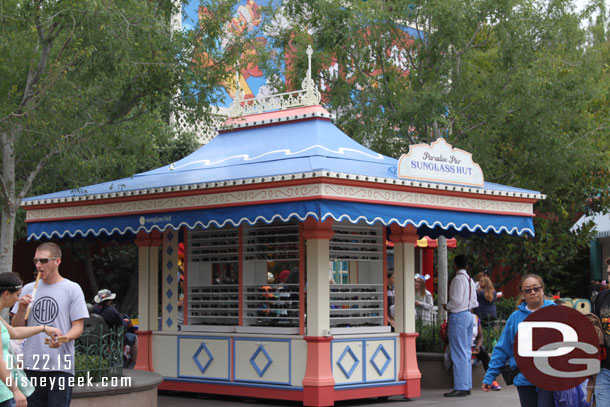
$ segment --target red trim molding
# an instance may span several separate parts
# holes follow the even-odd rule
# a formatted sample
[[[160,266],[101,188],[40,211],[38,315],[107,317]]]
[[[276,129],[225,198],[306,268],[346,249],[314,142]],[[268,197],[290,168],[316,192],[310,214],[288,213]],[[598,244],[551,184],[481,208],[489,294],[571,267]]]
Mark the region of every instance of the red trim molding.
[[[401,360],[398,379],[405,381],[404,393],[405,397],[410,398],[421,397],[421,373],[418,367],[416,352],[416,338],[420,335],[417,333],[400,333]]]
[[[302,382],[303,386],[303,406],[332,406],[334,403],[334,388],[335,382],[332,374],[331,361],[331,345],[332,337],[318,337],[306,336],[303,338],[307,343],[307,353],[306,370],[304,378]]]
[[[303,232],[303,238],[306,240],[321,239],[325,240],[329,240],[333,237],[334,233],[332,228],[333,222],[332,218],[328,217],[324,222],[320,222],[315,219],[311,218],[307,218],[303,224],[304,225]]]
[[[390,233],[390,239],[395,243],[415,243],[418,239],[417,229],[413,225],[409,225],[402,227],[394,223],[390,225],[391,235]]]
[[[137,370],[150,371],[154,371],[153,367],[152,358],[152,331],[136,331],[138,339],[138,351],[136,363],[135,368]]]

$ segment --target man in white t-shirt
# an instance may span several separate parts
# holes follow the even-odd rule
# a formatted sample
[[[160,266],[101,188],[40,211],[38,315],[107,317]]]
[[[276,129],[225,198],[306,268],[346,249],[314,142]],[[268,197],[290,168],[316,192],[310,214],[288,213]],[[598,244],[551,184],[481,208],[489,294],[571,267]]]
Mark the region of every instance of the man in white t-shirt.
[[[12,309],[14,316],[11,323],[15,326],[44,325],[58,327],[64,334],[63,341],[56,339],[45,345],[43,336],[39,335],[26,339],[23,348],[25,373],[36,382],[36,390],[28,399],[28,406],[33,407],[41,406],[66,407],[70,405],[72,389],[69,385],[70,377],[74,377],[74,340],[82,335],[85,319],[89,316],[83,292],[79,285],[63,277],[58,273],[62,255],[60,247],[56,244],[48,242],[38,246],[33,260],[40,277],[37,289],[34,290],[35,283],[28,283],[23,289],[21,298]],[[32,308],[26,322],[25,315],[30,303]]]

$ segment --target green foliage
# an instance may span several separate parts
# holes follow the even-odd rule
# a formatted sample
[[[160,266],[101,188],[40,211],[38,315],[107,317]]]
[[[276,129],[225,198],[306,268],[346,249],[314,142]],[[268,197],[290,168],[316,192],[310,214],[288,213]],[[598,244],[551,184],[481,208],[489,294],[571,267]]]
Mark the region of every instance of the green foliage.
[[[88,355],[80,353],[75,354],[75,377],[87,377],[87,374],[91,376],[93,382],[100,382],[103,377],[110,377],[114,376],[108,360],[98,355]]]
[[[101,249],[100,253],[92,256],[92,261],[94,273],[100,289],[104,288],[109,289],[117,295],[116,303],[120,304],[126,300],[133,293],[129,293],[130,283],[133,274],[137,274],[138,270],[138,248],[131,241],[124,244],[113,242],[111,244]],[[129,313],[128,309],[122,305],[117,308],[121,313]]]
[[[442,353],[444,349],[444,344],[439,336],[440,328],[440,323],[424,324],[418,319],[416,322],[416,332],[420,333],[416,341],[416,351],[419,352]]]
[[[514,297],[502,297],[496,300],[497,319],[501,320],[507,320],[510,315],[516,310],[518,298]]]
[[[594,1],[581,15],[573,12],[573,0],[549,1],[526,0],[465,2],[456,0],[424,0],[413,3],[394,1],[353,2],[347,8],[341,3],[318,0],[286,1],[283,11],[296,27],[278,31],[272,44],[288,51],[303,50],[310,42],[314,48],[313,71],[321,78],[320,85],[330,110],[337,114],[337,125],[352,137],[379,152],[395,157],[407,152],[410,144],[431,141],[442,135],[454,146],[470,152],[483,169],[486,181],[540,191],[548,196],[535,206],[535,237],[489,236],[460,243],[460,249],[470,253],[477,267],[502,271],[505,282],[520,274],[535,272],[541,274],[550,286],[561,287],[562,292],[578,292],[582,283],[574,274],[586,275],[586,271],[576,269],[591,236],[591,224],[573,233],[569,229],[583,212],[608,210],[610,205],[610,117],[607,100],[610,89],[608,21],[604,2]],[[292,65],[294,71],[288,74],[294,84],[304,76],[307,62],[299,53]],[[593,13],[598,15],[591,25],[583,24]],[[417,36],[410,28],[417,28],[423,35]]]
[[[504,321],[499,321],[495,324],[490,326],[483,329],[483,344],[485,347],[487,352],[491,355],[496,344],[498,340],[502,333],[505,323]]]
[[[84,185],[118,179],[170,163],[194,148],[194,137],[189,134],[177,134],[169,124],[171,112],[182,111],[189,123],[213,120],[213,107],[217,101],[219,85],[231,75],[229,67],[239,67],[239,57],[250,39],[250,34],[228,38],[220,27],[229,17],[236,1],[208,2],[207,13],[200,18],[200,24],[191,30],[173,30],[171,20],[182,4],[171,0],[149,1],[125,0],[106,2],[91,0],[70,0],[58,2],[27,2],[19,0],[0,0],[0,136],[1,146],[0,199],[2,214],[0,249],[0,271],[11,270],[12,257],[6,254],[12,246],[20,202],[26,196],[78,188]],[[17,231],[23,233],[23,227],[17,224]]]

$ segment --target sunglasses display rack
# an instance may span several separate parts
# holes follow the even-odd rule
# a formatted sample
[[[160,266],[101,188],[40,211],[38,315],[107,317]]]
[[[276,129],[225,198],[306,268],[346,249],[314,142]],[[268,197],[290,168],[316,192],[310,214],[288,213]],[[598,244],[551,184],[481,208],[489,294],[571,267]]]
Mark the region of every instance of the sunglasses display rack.
[[[384,293],[382,284],[343,284],[330,286],[330,324],[332,333],[353,332],[355,327],[361,331],[377,331],[379,326],[384,331],[383,323],[384,315]]]
[[[239,233],[237,228],[224,228],[220,229],[211,229],[190,231],[188,240],[189,244],[188,259],[189,262],[198,262],[221,263],[233,262],[237,263],[239,259],[239,238],[238,240]]]
[[[203,286],[199,285],[189,287],[188,300],[188,311],[189,325],[238,325],[239,307],[238,284],[230,285],[211,285]]]
[[[292,224],[276,224],[264,225],[253,227],[244,227],[243,248],[244,261],[299,261],[299,228],[297,223]]]
[[[188,325],[196,330],[200,328],[213,331],[233,330],[239,322],[239,288],[237,278],[239,267],[239,252],[238,248],[239,232],[237,228],[209,228],[190,231],[188,233],[188,288],[187,307]]]
[[[244,298],[244,326],[273,327],[299,327],[299,284],[259,284],[257,285],[245,285],[243,294]]]
[[[333,226],[334,234],[330,242],[329,252],[330,260],[355,261],[382,261],[383,255],[383,245],[384,241],[381,227],[373,227],[366,225],[354,225],[336,224]]]

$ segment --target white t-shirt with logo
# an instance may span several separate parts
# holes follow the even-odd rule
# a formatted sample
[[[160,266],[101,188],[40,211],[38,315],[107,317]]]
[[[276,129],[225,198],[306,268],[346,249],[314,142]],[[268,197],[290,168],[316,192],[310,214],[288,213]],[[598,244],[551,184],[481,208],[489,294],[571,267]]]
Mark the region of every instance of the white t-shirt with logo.
[[[83,292],[79,285],[67,279],[54,284],[47,284],[40,279],[35,297],[26,326],[48,325],[58,328],[65,334],[71,329],[73,321],[89,317]],[[25,339],[23,349],[24,369],[38,371],[63,371],[74,375],[74,341],[63,344],[57,349],[51,348],[43,342],[47,334],[41,333]],[[32,294],[34,287],[34,283],[29,283],[23,288],[22,295]],[[17,302],[11,311],[17,313],[18,307]]]

